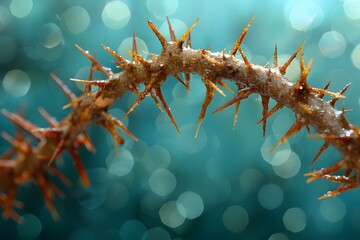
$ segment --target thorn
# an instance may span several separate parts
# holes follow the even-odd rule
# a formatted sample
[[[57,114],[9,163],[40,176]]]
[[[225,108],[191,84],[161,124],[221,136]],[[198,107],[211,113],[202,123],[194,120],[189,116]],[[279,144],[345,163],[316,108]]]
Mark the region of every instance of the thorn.
[[[59,179],[63,184],[69,187],[73,184],[72,183],[61,171],[56,168],[52,166],[48,168],[48,171],[53,175]]]
[[[245,88],[241,88],[243,89],[239,90],[237,95],[231,100],[215,110],[216,111],[212,112],[213,114],[221,111],[235,103],[239,102],[244,99],[248,97],[249,95],[253,93],[254,89],[251,87],[247,87]]]
[[[281,67],[279,67],[280,72],[284,75],[286,72],[286,70],[291,63],[297,55],[300,50],[300,56],[302,56],[302,48],[305,43],[305,42],[298,47],[298,48],[292,55],[288,60],[288,61],[284,63]],[[301,63],[300,66],[302,66]],[[303,72],[302,70],[301,72]]]
[[[350,184],[348,184],[344,186],[340,186],[339,188],[334,191],[330,191],[325,194],[317,199],[322,200],[329,197],[333,197],[345,191],[347,191],[353,189],[357,187],[358,186],[352,183]],[[341,179],[341,176],[332,176],[335,178],[339,178],[340,177]],[[330,180],[332,180],[331,178]]]
[[[337,172],[343,168],[344,162],[343,164],[344,159],[342,159],[336,163],[335,164],[328,168],[323,168],[319,170],[304,174],[304,176],[311,177],[305,182],[310,183],[321,178],[327,179],[338,182],[337,180],[341,179],[331,179],[331,177],[336,177],[334,176],[329,175]]]
[[[190,80],[190,74],[188,73],[183,74],[185,75],[185,79],[186,89],[189,94],[190,91],[190,82],[191,78]]]
[[[71,102],[75,100],[76,98],[75,94],[73,94],[69,88],[53,73],[50,73],[51,78],[52,78],[61,90],[62,90],[64,94]]]
[[[208,62],[212,64],[219,69],[223,68],[222,64],[216,60],[207,55],[203,53],[203,55],[202,55]]]
[[[240,104],[240,101],[238,101],[237,103],[236,101],[235,114],[234,112],[233,125],[233,130],[235,129],[237,121]]]
[[[102,71],[108,78],[111,73],[111,70],[107,69],[104,68],[94,57],[90,55],[88,51],[86,51],[79,46],[80,45],[75,44],[75,47],[84,55],[89,59],[96,68],[96,70]]]
[[[313,165],[324,151],[329,147],[329,142],[325,142],[320,149],[312,161],[310,165]]]
[[[63,137],[59,142],[55,150],[50,158],[50,162],[49,160],[48,166],[51,166],[56,157],[64,150],[64,147],[65,141]]]
[[[277,44],[275,44],[274,56],[273,54],[274,57],[273,66],[275,68],[279,67],[278,66],[278,55],[277,48]]]
[[[78,98],[76,99],[75,100],[75,101],[69,103],[63,106],[62,109],[65,109],[73,106],[78,103],[82,101],[82,98]],[[88,84],[87,86],[89,86]]]
[[[239,51],[244,61],[247,68],[250,72],[254,73],[254,71],[251,66],[251,65],[246,56],[240,47],[239,46]]]
[[[1,135],[4,139],[12,145],[16,149],[22,152],[27,154],[31,152],[31,148],[30,144],[26,141],[22,141],[17,139],[15,139],[5,132],[2,132]],[[14,160],[13,162],[15,162]]]
[[[270,152],[272,153],[278,147],[283,143],[292,135],[296,133],[301,130],[301,129],[305,124],[305,123],[298,120],[298,121],[295,122],[284,135],[278,142],[271,150]]]
[[[255,17],[255,14],[253,14],[245,28],[244,28],[242,32],[235,43],[234,47],[233,48],[229,53],[231,55],[235,55],[237,50],[238,50],[241,44],[249,29],[249,28],[251,25]]]
[[[24,118],[17,114],[8,112],[6,109],[2,109],[1,112],[3,114],[9,119],[13,122],[19,127],[23,129],[29,133],[36,139],[41,140],[42,138],[42,136],[38,134],[32,132],[33,130],[38,128],[37,126],[26,120]]]
[[[311,89],[316,89],[314,88],[309,88],[307,84],[307,77],[311,69],[312,62],[313,62],[311,58],[307,66],[305,67],[301,67],[302,68],[300,77],[296,83],[295,89],[299,94],[299,91],[307,90],[314,91]],[[316,92],[320,93],[324,93],[329,91],[327,91],[322,89],[318,89],[316,90],[320,90]],[[302,53],[301,49],[300,48],[300,52],[301,54]],[[302,63],[301,63],[301,66],[304,64]]]
[[[226,97],[226,96],[222,90],[216,86],[216,84],[211,81],[208,81],[208,83],[211,87],[215,88],[213,89],[215,90],[220,94],[225,97]]]
[[[207,108],[211,102],[213,98],[214,94],[214,89],[209,83],[211,80],[208,79],[207,76],[202,76],[202,81],[204,82],[206,89],[206,93],[205,100],[204,100],[200,114],[198,118],[198,126],[195,135],[195,139],[197,136],[199,131],[203,120],[206,113]]]
[[[144,67],[148,68],[152,65],[140,55],[139,55],[128,50],[126,50],[132,57],[135,60],[133,61],[137,61],[141,63]]]
[[[338,92],[338,94],[343,95],[344,93],[348,88],[351,84],[352,83],[347,83],[349,84],[346,84],[344,88]],[[334,99],[331,99],[329,103],[330,103],[330,105],[334,107],[335,103],[340,99],[336,97],[332,98]]]
[[[131,107],[126,113],[123,117],[122,120],[126,118],[139,104],[146,96],[152,90],[153,86],[156,82],[158,79],[156,77],[152,77],[151,81],[147,84],[143,92],[139,95],[137,99]]]
[[[107,51],[114,57],[118,60],[119,60],[120,63],[126,65],[128,64],[127,60],[119,55],[114,51],[112,50],[107,46],[103,44],[102,43],[102,47]]]
[[[55,127],[59,126],[59,122],[55,118],[48,114],[46,110],[44,108],[40,107],[38,109],[39,112],[43,117],[50,125],[51,127]]]
[[[187,48],[191,48],[191,34],[189,34],[187,39],[186,46]]]
[[[264,117],[268,113],[268,109],[269,97],[261,95],[262,105],[263,109],[262,113],[263,119]],[[261,123],[263,123],[263,137],[265,137],[266,131],[266,117],[265,120]]]
[[[96,149],[92,141],[91,140],[90,136],[84,131],[83,133],[79,134],[79,135],[77,139],[79,140],[77,140],[80,144],[84,144],[87,150],[94,153],[96,152]],[[83,138],[80,138],[81,137]]]
[[[148,24],[151,29],[155,34],[160,42],[163,48],[167,45],[167,40],[165,38],[156,27],[150,20],[148,20]]]
[[[324,87],[323,90],[327,90],[331,83],[331,81],[330,79]],[[318,96],[319,98],[323,98],[325,94],[324,93],[320,93]]]
[[[72,150],[69,150],[70,155],[72,156],[75,167],[77,170],[79,174],[81,180],[84,186],[87,187],[90,185],[90,181],[83,164],[82,163],[79,155],[75,149],[70,149]]]
[[[173,27],[172,26],[168,16],[166,17],[167,19],[167,21],[170,34],[171,40],[171,41],[175,42],[177,41],[176,38]]]
[[[51,192],[47,182],[49,182],[43,174],[37,174],[36,177],[35,181],[36,181],[41,191],[45,202],[47,207],[51,214],[54,220],[58,220],[59,218],[58,212],[57,211],[54,205],[53,201],[52,192]]]
[[[92,61],[92,63],[90,69],[89,68],[90,72],[89,70],[88,80],[93,80],[93,76],[95,65]],[[92,90],[92,86],[89,84],[87,85],[86,85],[83,91],[84,94],[89,94],[91,91]],[[96,58],[96,55],[94,55],[94,58]]]
[[[139,141],[137,137],[128,129],[125,126],[121,121],[115,118],[108,114],[107,113],[108,118],[112,123],[113,124],[116,126],[117,126],[124,132],[134,140],[137,141]]]
[[[157,97],[153,91],[150,91],[150,94],[153,100],[154,100],[156,105],[161,112],[165,111],[163,110],[161,105],[158,99],[157,98]]]
[[[299,108],[300,107],[308,114],[312,114],[314,111],[310,106],[300,102],[298,104]]]
[[[160,87],[156,87],[158,88],[155,88],[155,91],[158,98],[159,98],[163,105],[167,114],[169,117],[177,132],[180,134],[180,131],[172,114],[169,107],[168,106],[165,99],[164,98],[161,91]]]
[[[104,87],[111,81],[107,80],[84,80],[80,79],[70,78],[71,81],[77,82],[89,85],[94,85],[100,87]]]
[[[14,169],[16,166],[16,161],[5,159],[0,159],[0,169]]]
[[[173,77],[183,85],[186,87],[186,84],[177,74],[173,74]]]
[[[218,81],[219,85],[220,85],[225,88],[232,93],[234,93],[234,92],[223,80],[219,80],[221,81]]]
[[[62,133],[63,133],[63,129],[61,128],[38,128],[31,131],[35,132],[33,133],[38,133],[45,137],[46,138],[54,139],[58,139],[60,138]]]
[[[133,59],[132,60],[134,61],[134,55],[136,56],[137,54],[138,56],[137,43],[136,38],[136,34],[134,30],[133,35],[133,46],[132,53],[135,54],[131,56],[133,56]]]
[[[188,36],[189,38],[190,34],[197,23],[198,23],[199,19],[198,17],[190,27],[182,36],[177,42],[177,43],[180,49],[181,48],[182,48],[183,43],[184,43]]]

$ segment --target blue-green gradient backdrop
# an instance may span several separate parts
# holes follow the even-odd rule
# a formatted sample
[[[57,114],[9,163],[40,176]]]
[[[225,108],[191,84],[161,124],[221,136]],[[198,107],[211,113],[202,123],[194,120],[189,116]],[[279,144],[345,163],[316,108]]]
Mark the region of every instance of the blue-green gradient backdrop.
[[[159,111],[151,98],[146,98],[124,122],[141,141],[135,142],[126,136],[126,145],[120,146],[118,157],[114,154],[111,136],[95,125],[88,130],[97,149],[95,155],[81,149],[82,158],[92,182],[88,189],[82,186],[67,153],[55,164],[73,181],[73,186],[67,187],[54,180],[65,193],[65,199],[56,198],[56,205],[61,217],[59,221],[53,221],[45,207],[38,188],[31,182],[19,188],[18,199],[25,203],[25,208],[20,211],[26,222],[18,223],[11,220],[0,222],[0,239],[125,239],[150,239],[156,240],[179,239],[356,239],[360,234],[360,191],[356,189],[331,199],[316,200],[327,191],[335,189],[337,185],[321,180],[311,184],[306,184],[305,172],[329,166],[341,157],[336,150],[329,148],[314,165],[309,165],[323,143],[320,139],[310,139],[304,129],[270,155],[270,150],[294,122],[294,116],[288,109],[282,109],[268,121],[266,137],[262,137],[262,126],[256,124],[261,118],[261,98],[256,94],[242,102],[236,128],[232,128],[234,106],[216,114],[210,114],[234,95],[224,89],[226,98],[217,93],[209,109],[198,136],[194,139],[198,116],[205,93],[199,77],[193,75],[190,95],[174,78],[170,77],[162,89],[180,128],[181,135],[177,134],[166,114]],[[53,71],[78,95],[81,87],[67,80],[72,77],[87,79],[89,61],[73,47],[75,43],[95,54],[100,62],[116,71],[110,55],[102,49],[101,44],[105,44],[129,59],[125,49],[132,49],[130,38],[136,32],[140,53],[149,59],[148,52],[159,53],[160,45],[147,23],[150,18],[169,39],[165,17],[169,16],[178,38],[199,16],[199,21],[191,36],[193,48],[209,48],[213,51],[229,50],[252,15],[257,15],[241,47],[252,62],[264,65],[269,61],[271,67],[274,45],[278,44],[279,60],[283,63],[303,42],[306,62],[313,58],[314,62],[309,78],[309,85],[322,87],[331,79],[330,91],[339,91],[346,83],[352,83],[344,101],[339,101],[337,108],[346,101],[346,109],[354,109],[346,114],[352,123],[360,124],[359,98],[360,38],[360,0],[307,0],[303,1],[267,0],[133,0],[111,1],[2,0],[0,4],[0,106],[9,110],[24,112],[29,120],[42,127],[48,126],[37,111],[39,105],[60,120],[71,110],[61,108],[68,102],[48,75]],[[118,101],[111,111],[116,118],[121,118],[136,98],[135,94],[128,94]],[[15,127],[2,115],[0,130],[14,135]],[[299,61],[295,60],[286,75],[295,82],[299,73]],[[1,139],[0,151],[4,152],[10,145]],[[96,79],[102,79],[102,74],[95,74]]]

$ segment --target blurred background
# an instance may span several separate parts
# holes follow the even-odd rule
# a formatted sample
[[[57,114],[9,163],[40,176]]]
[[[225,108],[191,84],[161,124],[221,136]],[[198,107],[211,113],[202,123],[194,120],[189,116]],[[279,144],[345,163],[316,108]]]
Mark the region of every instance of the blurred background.
[[[262,127],[256,124],[261,118],[261,98],[255,94],[242,102],[236,128],[232,128],[234,106],[216,114],[210,113],[233,97],[227,90],[225,98],[217,94],[209,109],[198,136],[194,139],[198,116],[206,91],[198,76],[192,76],[190,94],[171,76],[163,87],[163,92],[180,127],[181,135],[177,133],[166,114],[159,111],[151,98],[144,100],[124,122],[141,141],[136,142],[128,138],[115,156],[111,137],[102,129],[94,125],[88,130],[97,148],[95,155],[81,149],[81,155],[92,182],[89,188],[82,187],[68,154],[56,164],[74,183],[69,188],[54,180],[67,196],[63,199],[56,198],[56,205],[61,217],[60,221],[54,222],[44,204],[38,189],[32,182],[18,189],[18,199],[25,203],[25,208],[20,211],[26,222],[0,221],[1,239],[124,239],[166,240],[171,239],[263,239],[276,240],[299,239],[354,239],[360,235],[360,190],[356,189],[321,201],[316,199],[327,191],[336,189],[336,184],[320,180],[308,185],[303,174],[332,164],[340,158],[340,154],[332,148],[328,149],[312,167],[310,163],[324,142],[317,139],[309,139],[307,132],[302,131],[283,144],[271,154],[270,150],[294,122],[294,116],[288,109],[282,109],[268,120],[266,137],[262,137]],[[169,40],[166,17],[170,18],[178,38],[199,17],[199,22],[191,35],[193,48],[209,48],[213,51],[229,50],[254,12],[256,17],[242,45],[243,49],[251,62],[264,65],[269,61],[271,66],[274,46],[278,43],[279,61],[284,62],[305,41],[304,54],[307,61],[315,59],[309,80],[311,86],[322,87],[331,79],[330,91],[339,91],[346,83],[353,83],[346,94],[346,109],[354,109],[346,115],[355,124],[360,125],[359,95],[360,43],[360,0],[313,1],[279,0],[228,0],[218,1],[164,0],[62,1],[2,0],[0,4],[0,106],[11,111],[24,112],[27,118],[42,128],[47,126],[36,109],[41,106],[58,119],[64,118],[70,109],[61,110],[68,101],[48,75],[53,71],[77,94],[81,94],[82,86],[67,80],[72,77],[86,79],[89,72],[89,61],[73,47],[75,43],[94,54],[100,62],[116,71],[111,56],[102,49],[101,44],[105,44],[127,58],[131,58],[124,50],[132,48],[132,34],[136,32],[139,52],[149,59],[146,53],[160,53],[160,44],[146,23],[149,18]],[[111,112],[119,120],[136,99],[135,95],[129,93],[115,103]],[[287,77],[295,82],[300,72],[298,58],[288,70]],[[1,130],[14,135],[15,128],[5,117],[1,116]],[[0,139],[0,151],[5,152],[9,145]],[[102,79],[104,75],[97,73],[94,78]],[[342,100],[336,107],[341,108]]]

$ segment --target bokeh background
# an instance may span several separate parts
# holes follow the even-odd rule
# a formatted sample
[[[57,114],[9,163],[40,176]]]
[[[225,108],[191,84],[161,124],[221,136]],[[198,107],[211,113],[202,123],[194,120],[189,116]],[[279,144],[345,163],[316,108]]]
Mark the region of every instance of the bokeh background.
[[[124,122],[140,141],[127,140],[115,156],[111,137],[96,125],[88,129],[98,151],[94,155],[82,149],[81,154],[92,182],[88,189],[82,186],[69,158],[66,154],[56,164],[74,183],[69,187],[58,184],[65,193],[66,199],[55,199],[61,218],[57,223],[51,219],[38,190],[31,182],[20,188],[17,198],[27,205],[20,211],[26,222],[0,221],[1,239],[121,239],[125,240],[142,239],[157,240],[180,239],[263,239],[276,240],[299,239],[355,239],[360,236],[360,190],[352,190],[337,197],[318,201],[317,197],[336,188],[335,184],[321,180],[308,185],[303,174],[332,164],[341,157],[335,149],[329,148],[314,165],[309,165],[323,142],[317,139],[309,139],[306,131],[302,131],[270,154],[270,150],[294,122],[294,115],[285,108],[269,119],[266,136],[262,138],[262,127],[256,124],[261,117],[261,99],[257,94],[242,102],[236,128],[232,128],[234,106],[217,114],[209,114],[231,98],[231,93],[225,98],[217,94],[209,109],[198,136],[194,139],[198,115],[206,92],[198,76],[193,76],[190,94],[171,76],[162,89],[180,128],[181,135],[177,134],[166,115],[158,110],[151,98],[146,98]],[[109,55],[101,48],[102,43],[130,59],[125,50],[132,48],[132,34],[136,31],[139,51],[147,58],[146,52],[159,53],[161,46],[147,25],[148,18],[168,37],[166,15],[170,18],[178,37],[200,16],[200,21],[192,33],[193,48],[210,48],[215,51],[229,50],[254,12],[257,16],[242,46],[250,61],[262,65],[272,61],[274,45],[278,44],[280,62],[284,62],[305,40],[304,53],[307,61],[313,57],[314,63],[309,79],[311,86],[322,87],[331,79],[330,91],[339,91],[346,83],[352,83],[344,101],[347,109],[354,109],[346,115],[354,124],[360,124],[359,96],[360,42],[360,0],[320,0],[316,1],[276,0],[271,1],[259,0],[130,0],[92,1],[2,0],[0,4],[0,107],[12,111],[25,113],[26,118],[40,126],[47,126],[36,110],[40,105],[59,120],[71,110],[62,108],[68,101],[49,77],[50,72],[56,73],[78,95],[83,87],[67,80],[72,77],[87,79],[89,61],[73,47],[75,43],[96,54],[98,60],[116,71]],[[115,117],[121,118],[137,97],[133,94],[128,94],[118,100],[111,111]],[[299,74],[299,60],[295,60],[286,75],[295,82]],[[14,134],[14,126],[2,115],[1,130]],[[0,149],[3,153],[10,146],[1,139]],[[95,74],[96,79],[102,79],[102,74]]]

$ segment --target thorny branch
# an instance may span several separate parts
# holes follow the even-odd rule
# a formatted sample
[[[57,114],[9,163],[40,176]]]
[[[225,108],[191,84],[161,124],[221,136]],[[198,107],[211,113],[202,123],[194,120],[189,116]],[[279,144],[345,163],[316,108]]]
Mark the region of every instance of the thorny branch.
[[[238,88],[234,97],[214,112],[218,112],[235,104],[234,126],[236,121],[240,102],[252,94],[257,94],[261,96],[263,109],[262,114],[263,134],[265,135],[267,119],[284,106],[291,109],[295,113],[296,121],[274,147],[274,149],[305,126],[310,132],[310,125],[325,142],[312,162],[317,160],[321,153],[331,145],[337,148],[342,155],[341,159],[332,166],[306,174],[309,183],[320,178],[340,183],[336,190],[328,192],[320,198],[334,196],[342,192],[360,186],[360,131],[357,126],[350,124],[344,115],[347,110],[334,108],[335,102],[342,98],[349,85],[337,93],[328,91],[329,83],[322,89],[310,87],[307,83],[312,61],[305,63],[301,45],[284,65],[278,66],[277,46],[275,46],[273,68],[251,64],[240,47],[254,17],[252,17],[229,53],[221,52],[213,52],[204,49],[196,50],[191,48],[190,34],[199,19],[177,40],[169,19],[170,41],[166,40],[152,22],[147,22],[161,43],[162,50],[159,55],[151,54],[152,58],[148,61],[138,54],[135,37],[131,53],[132,61],[127,60],[106,46],[102,46],[117,60],[116,64],[124,70],[116,74],[101,64],[94,57],[80,47],[75,45],[92,63],[89,80],[71,79],[86,84],[84,92],[77,98],[53,73],[51,76],[70,101],[67,107],[72,107],[72,112],[59,122],[43,109],[38,110],[50,125],[46,128],[40,128],[17,114],[2,109],[2,113],[23,130],[17,131],[15,138],[3,132],[2,136],[14,147],[1,156],[0,165],[0,204],[3,208],[3,216],[19,220],[20,216],[12,209],[23,205],[15,199],[18,186],[31,179],[39,186],[46,204],[55,220],[59,217],[53,202],[54,194],[62,196],[62,192],[49,180],[48,174],[54,175],[67,185],[71,182],[51,163],[65,151],[68,151],[84,185],[88,186],[90,182],[77,150],[84,145],[90,151],[96,150],[85,130],[92,122],[107,129],[112,135],[115,148],[124,142],[122,135],[117,131],[117,127],[135,140],[138,140],[119,120],[111,116],[108,112],[109,107],[126,92],[131,91],[138,95],[137,99],[124,116],[128,116],[141,102],[149,94],[161,110],[164,108],[176,130],[180,131],[162,93],[161,88],[168,76],[173,76],[190,92],[190,74],[199,74],[206,88],[206,96],[200,113],[196,137],[206,113],[207,108],[212,101],[215,92],[225,95],[220,87],[231,90],[226,84],[225,80],[234,82]],[[296,83],[290,82],[284,75],[288,67],[298,54],[300,58],[301,75]],[[107,77],[103,80],[92,80],[93,71],[101,71]],[[24,131],[39,143],[33,147],[30,140],[23,135]],[[274,99],[277,103],[273,109],[268,109],[269,98]],[[141,92],[136,88],[143,83],[146,88]],[[324,94],[333,97],[330,101],[323,100]],[[92,86],[100,87],[95,93],[91,91]],[[234,56],[238,51],[243,59],[238,59]],[[185,82],[179,75],[184,74]]]

